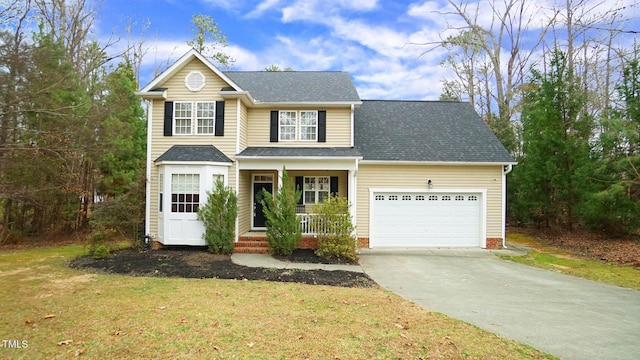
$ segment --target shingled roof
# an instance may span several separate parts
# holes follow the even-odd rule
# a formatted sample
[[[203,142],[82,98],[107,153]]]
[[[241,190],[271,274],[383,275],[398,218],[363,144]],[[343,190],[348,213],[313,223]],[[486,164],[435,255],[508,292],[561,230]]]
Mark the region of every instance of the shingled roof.
[[[355,145],[362,155],[364,160],[399,161],[469,162],[494,163],[516,163],[512,157],[486,124],[482,120],[470,104],[461,102],[423,101],[375,101],[365,101],[355,112]]]
[[[174,145],[168,150],[155,160],[155,162],[166,161],[175,161],[188,162],[192,161],[199,162],[207,162],[230,163],[234,162],[225,155],[213,145]]]
[[[307,102],[320,103],[335,102],[360,103],[360,98],[348,72],[308,72],[286,71],[262,71],[234,72],[224,72],[224,74],[237,84],[244,90],[249,92],[254,99],[261,102]]]
[[[346,157],[355,158],[361,156],[358,150],[350,147],[311,147],[307,148],[299,147],[249,147],[236,156],[241,157]]]

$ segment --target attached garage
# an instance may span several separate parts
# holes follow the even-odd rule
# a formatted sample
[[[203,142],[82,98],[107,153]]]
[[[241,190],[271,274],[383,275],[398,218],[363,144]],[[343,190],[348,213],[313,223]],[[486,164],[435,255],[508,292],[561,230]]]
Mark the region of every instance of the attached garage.
[[[485,247],[484,211],[485,205],[484,192],[453,191],[437,192],[383,191],[371,191],[370,247]]]

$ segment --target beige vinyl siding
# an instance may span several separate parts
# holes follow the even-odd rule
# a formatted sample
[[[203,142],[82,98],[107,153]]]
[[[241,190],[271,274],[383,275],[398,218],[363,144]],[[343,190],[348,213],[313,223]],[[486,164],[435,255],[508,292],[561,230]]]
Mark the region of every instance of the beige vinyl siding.
[[[238,187],[238,217],[239,221],[238,232],[238,236],[250,231],[251,227],[252,205],[251,203],[252,195],[251,197],[252,187],[252,175],[250,171],[240,171]]]
[[[492,166],[450,166],[404,165],[374,165],[360,163],[357,182],[357,233],[359,237],[369,237],[369,201],[371,188],[420,189],[427,190],[427,180],[431,179],[433,183],[433,189],[487,189],[487,218],[486,238],[501,238],[503,213],[502,204],[502,166],[498,165]]]
[[[321,107],[317,108],[294,108],[288,107],[286,108],[260,109],[250,109],[248,116],[249,131],[248,146],[253,147],[278,146],[279,147],[343,147],[351,145],[351,112],[349,107],[341,108],[331,108],[325,109]],[[270,142],[270,114],[272,110],[326,110],[326,142],[308,141],[280,141],[276,143]]]
[[[240,111],[240,119],[239,124],[240,128],[239,151],[240,153],[248,146],[248,110],[245,105],[241,104]]]
[[[235,155],[236,145],[236,127],[237,123],[236,114],[237,101],[233,100],[225,101],[225,115],[224,136],[204,135],[182,135],[164,136],[164,100],[152,100],[151,138],[151,177],[150,181],[151,189],[150,207],[151,211],[150,222],[150,233],[158,234],[158,167],[152,162],[174,145],[213,145],[221,151],[228,157],[233,160]],[[187,65],[174,76],[158,87],[167,88],[167,101],[221,101],[225,100],[218,94],[221,88],[229,85],[198,60],[194,59],[191,63]],[[193,92],[187,89],[184,82],[185,76],[195,70],[200,71],[206,78],[205,88],[198,92]],[[235,164],[229,167],[227,180],[230,187],[235,189]]]

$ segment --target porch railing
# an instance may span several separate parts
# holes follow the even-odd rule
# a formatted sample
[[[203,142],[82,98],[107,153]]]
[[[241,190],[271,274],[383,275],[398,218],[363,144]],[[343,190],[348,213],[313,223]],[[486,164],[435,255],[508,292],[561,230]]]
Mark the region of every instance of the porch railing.
[[[332,222],[322,221],[318,214],[302,213],[297,214],[300,223],[302,235],[316,235],[320,233],[329,234],[335,234],[337,229],[341,224],[337,223],[337,221]]]

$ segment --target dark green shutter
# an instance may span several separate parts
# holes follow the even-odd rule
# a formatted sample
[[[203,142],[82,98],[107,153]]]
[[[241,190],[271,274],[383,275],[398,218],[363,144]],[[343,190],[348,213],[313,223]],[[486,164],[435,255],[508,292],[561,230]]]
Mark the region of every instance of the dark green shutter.
[[[339,177],[335,176],[331,176],[333,177],[330,177],[330,194],[333,195],[337,196],[338,194],[338,189]]]
[[[324,111],[318,111],[318,142],[326,142],[326,111],[322,110]]]
[[[164,136],[172,136],[173,118],[173,102],[168,101],[164,103]]]
[[[304,180],[305,179],[301,176],[296,176],[295,178],[295,182],[296,190],[303,192]],[[298,202],[299,205],[302,205],[303,203],[304,194],[302,194]]]
[[[224,136],[224,120],[225,102],[223,101],[217,101],[216,104],[215,125],[215,136]]]
[[[277,111],[271,111],[270,120],[270,142],[278,142],[278,128],[279,112]]]

